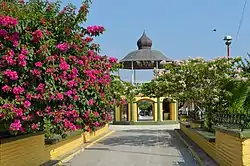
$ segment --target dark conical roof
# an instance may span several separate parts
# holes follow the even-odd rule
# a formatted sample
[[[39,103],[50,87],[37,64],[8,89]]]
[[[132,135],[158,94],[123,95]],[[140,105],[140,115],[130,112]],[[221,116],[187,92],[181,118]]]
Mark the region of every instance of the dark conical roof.
[[[152,40],[146,35],[145,30],[142,35],[138,41],[137,40],[137,45],[139,50],[142,49],[151,49],[152,45]]]
[[[137,42],[138,50],[133,51],[126,55],[120,62],[123,66],[123,69],[152,69],[157,66],[159,67],[161,61],[172,61],[172,60],[168,58],[162,53],[160,51],[154,50],[151,49],[152,45],[152,40],[146,35],[145,30],[142,35],[138,41]],[[133,68],[132,65],[132,61],[133,63]]]

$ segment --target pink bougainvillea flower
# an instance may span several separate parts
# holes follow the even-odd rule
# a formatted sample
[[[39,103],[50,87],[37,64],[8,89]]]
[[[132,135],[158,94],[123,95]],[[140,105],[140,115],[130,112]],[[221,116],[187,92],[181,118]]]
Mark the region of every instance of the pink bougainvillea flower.
[[[20,108],[14,108],[13,111],[16,115],[17,117],[21,117],[23,114],[23,110]]]
[[[89,99],[91,100],[88,100],[88,105],[92,106],[94,104],[94,100],[93,99]]]
[[[21,61],[23,61],[27,59],[27,57],[23,54],[19,54],[18,56],[18,60]]]
[[[40,83],[36,89],[38,91],[43,92],[45,87],[45,85],[46,84]]]
[[[70,47],[70,45],[66,42],[62,43],[61,43],[56,46],[60,51],[64,52],[68,51],[68,50]]]
[[[14,131],[20,131],[22,127],[21,121],[18,119],[16,119],[16,121],[15,119],[13,123],[11,123],[9,130]]]
[[[27,121],[28,120],[27,116],[23,116],[21,117],[23,121]]]
[[[75,83],[74,80],[70,80],[72,81],[68,81],[67,85],[70,89],[71,88],[73,87]]]
[[[95,122],[92,124],[96,127],[100,126],[100,123],[99,122]]]
[[[87,32],[91,34],[95,35],[99,33],[103,33],[104,31],[105,30],[103,26],[88,26],[87,28]]]
[[[4,85],[3,87],[2,85],[2,90],[5,92],[10,92],[11,91],[11,87],[7,86],[9,85]]]
[[[69,68],[70,67],[68,63],[67,65],[67,62],[63,60],[62,59],[59,66],[61,70],[67,71]]]
[[[42,38],[43,37],[43,33],[42,30],[38,30],[40,29],[37,30],[32,33],[32,38],[33,36],[32,40],[34,43],[38,43]]]
[[[5,59],[9,65],[14,65],[15,63],[15,62],[12,56],[9,56],[5,58]]]
[[[2,73],[10,79],[13,80],[17,80],[18,79],[18,75],[16,71],[13,71],[9,69],[8,69]]]
[[[27,100],[31,100],[32,98],[32,94],[28,93],[26,93],[26,98]]]
[[[23,87],[19,86],[15,87],[13,89],[13,94],[18,95],[22,94],[23,92],[24,94],[25,89]]]
[[[19,43],[19,34],[16,32],[14,32],[10,37],[10,39],[13,45],[13,47],[17,47]]]
[[[78,76],[79,72],[78,74],[78,69],[75,67],[73,67],[71,72],[74,76]]]
[[[24,108],[28,109],[26,108],[29,108],[31,106],[31,102],[27,100],[26,101],[25,100],[23,104]]]
[[[99,116],[99,113],[95,111],[93,114],[97,117]]]
[[[28,50],[24,48],[21,49],[21,54],[26,55],[28,54]]]
[[[71,97],[73,93],[73,92],[74,91],[70,90],[66,92],[65,91],[65,95],[68,95],[66,96]]]
[[[37,67],[42,67],[42,62],[36,62],[35,65]]]
[[[22,67],[24,67],[28,64],[27,63],[24,59],[24,61],[19,61],[18,65]]]
[[[33,69],[32,71],[31,69],[31,72],[34,76],[39,77],[41,76],[41,71],[37,69]]]
[[[8,32],[4,29],[0,29],[0,36],[2,37],[6,37],[8,34]]]
[[[86,37],[84,40],[88,43],[92,42],[93,40],[94,39],[90,37]]]
[[[84,62],[81,60],[79,60],[78,63],[80,66],[84,65]]]
[[[64,119],[63,123],[64,121],[64,127],[69,129],[73,131],[77,130],[76,129],[76,127],[73,123],[66,119]]]
[[[56,95],[56,99],[59,100],[63,100],[64,96],[62,93],[57,93]]]
[[[1,25],[5,27],[10,28],[11,26],[15,27],[18,23],[18,20],[15,18],[8,16],[0,16],[0,25]]]
[[[43,113],[40,111],[36,111],[36,114],[39,116],[43,116]]]
[[[37,130],[39,127],[39,125],[34,123],[33,123],[31,127],[33,130]]]
[[[95,52],[92,50],[88,50],[88,53],[90,57],[94,57],[95,56]]]
[[[117,63],[117,58],[111,57],[109,59],[110,64],[111,63]]]
[[[73,98],[74,101],[77,101],[81,98],[77,95],[75,95]]]

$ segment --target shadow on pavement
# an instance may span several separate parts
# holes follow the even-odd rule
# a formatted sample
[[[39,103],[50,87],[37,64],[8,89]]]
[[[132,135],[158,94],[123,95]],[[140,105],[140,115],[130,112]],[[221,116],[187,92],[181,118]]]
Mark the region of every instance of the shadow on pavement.
[[[123,130],[125,131],[120,131],[116,134],[103,140],[98,143],[100,145],[105,145],[111,147],[109,148],[88,148],[88,150],[110,151],[114,151],[128,153],[133,153],[149,155],[160,156],[166,157],[166,161],[168,156],[169,157],[181,157],[183,161],[176,161],[172,164],[174,165],[185,166],[191,165],[189,166],[195,166],[194,164],[194,160],[191,154],[189,153],[187,148],[181,141],[173,130]],[[167,148],[171,147],[178,150],[178,151],[177,155],[176,153],[172,155],[171,154],[143,152],[139,152],[122,150],[116,150],[111,148],[115,146],[124,146],[139,147],[137,146],[145,147],[149,147],[147,148],[154,147]]]
[[[170,157],[181,157],[178,155],[172,155],[161,153],[156,153],[142,152],[138,152],[126,150],[117,150],[106,148],[88,148],[85,150],[90,150],[101,151],[99,150],[104,151],[105,151],[119,152],[120,154],[120,152],[124,153],[135,154],[142,154],[155,156]]]
[[[147,130],[123,130],[125,131],[120,131],[118,135],[116,137],[115,135],[111,137],[107,138],[99,143],[100,144],[111,146],[127,145],[128,146],[145,146],[143,147],[150,146],[159,146],[161,145],[165,147],[176,147],[176,139],[178,139],[178,138],[174,132],[173,130]],[[124,132],[127,134],[119,134],[122,133]]]

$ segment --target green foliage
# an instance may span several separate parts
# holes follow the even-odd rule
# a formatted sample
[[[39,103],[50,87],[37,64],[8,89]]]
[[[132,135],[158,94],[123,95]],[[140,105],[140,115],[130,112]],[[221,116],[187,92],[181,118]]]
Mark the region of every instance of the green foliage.
[[[241,68],[243,69],[244,73],[246,76],[250,76],[249,73],[250,75],[250,55],[248,52],[247,54],[247,58],[243,58],[245,59],[241,62]]]
[[[248,110],[250,109],[249,101],[250,93],[250,83],[247,79],[247,81],[237,80],[231,80],[226,84],[224,88],[226,92],[224,97],[228,102],[228,111],[232,113],[244,113]]]
[[[152,102],[148,101],[140,101],[139,103],[138,101],[138,106],[140,110],[152,110]]]
[[[160,70],[155,70],[155,79],[150,83],[144,86],[143,94],[148,95],[159,94],[159,96],[167,96],[177,100],[181,103],[187,102],[194,103],[197,107],[209,109],[224,109],[225,103],[226,101],[221,97],[225,93],[223,87],[229,80],[229,78],[238,78],[240,73],[238,69],[238,63],[242,60],[239,58],[230,59],[230,66],[228,63],[226,58],[219,58],[210,61],[206,61],[201,58],[191,58],[184,61],[178,61],[172,62],[165,64],[165,68]]]

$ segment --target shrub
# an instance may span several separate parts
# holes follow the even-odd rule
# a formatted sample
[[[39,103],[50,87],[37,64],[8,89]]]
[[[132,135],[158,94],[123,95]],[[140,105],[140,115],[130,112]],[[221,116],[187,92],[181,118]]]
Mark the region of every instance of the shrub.
[[[88,131],[93,130],[97,127],[102,126],[111,120],[110,111],[113,107],[110,103],[114,104],[114,96],[109,93],[111,81],[111,73],[117,69],[118,64],[115,58],[99,55],[99,45],[92,42],[94,36],[99,36],[105,31],[104,27],[100,26],[95,26],[83,27],[89,8],[90,2],[85,0],[77,13],[74,6],[70,4],[65,7],[60,11],[60,2],[50,2],[43,0],[33,0],[26,2],[13,0],[11,1],[2,1],[0,5],[0,49],[1,55],[0,66],[1,70],[0,79],[0,84],[1,88],[0,93],[1,100],[0,121],[6,128],[14,134],[28,133],[46,130],[46,137],[52,137],[54,133],[64,135],[66,132],[81,129]]]

